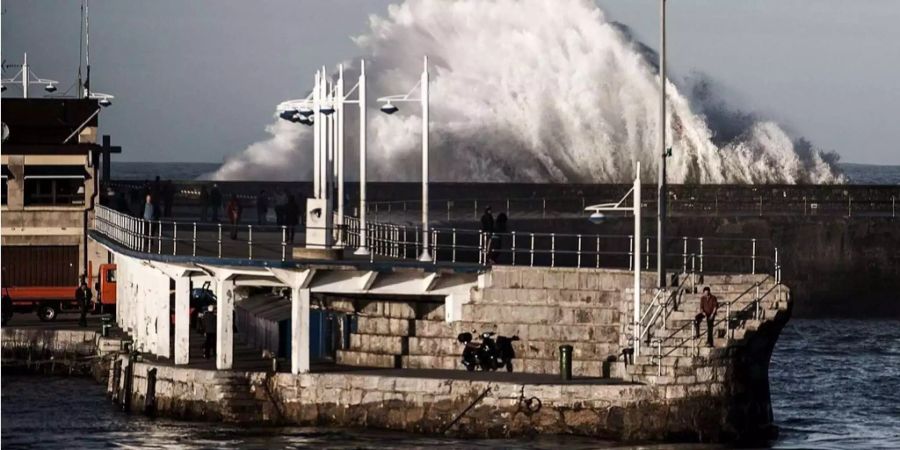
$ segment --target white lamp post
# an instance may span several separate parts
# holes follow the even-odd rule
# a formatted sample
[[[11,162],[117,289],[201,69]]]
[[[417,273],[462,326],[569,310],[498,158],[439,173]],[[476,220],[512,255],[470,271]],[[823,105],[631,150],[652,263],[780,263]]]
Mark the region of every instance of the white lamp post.
[[[602,212],[631,212],[634,218],[633,259],[633,341],[635,357],[639,355],[641,328],[640,320],[641,316],[641,273],[640,269],[641,251],[640,241],[641,237],[641,193],[640,162],[637,161],[633,186],[622,198],[619,202],[594,205],[585,208],[585,211],[592,212],[590,219],[595,222],[602,222],[606,217]],[[632,195],[632,206],[628,207],[625,202],[629,195]]]
[[[661,90],[660,105],[660,161],[658,171],[658,201],[657,224],[658,233],[657,240],[657,266],[658,286],[661,290],[666,287],[665,250],[665,225],[667,218],[667,204],[666,161],[667,156],[666,147],[666,54],[666,0],[660,0],[660,18],[661,46],[660,53],[660,86]]]
[[[54,80],[40,78],[31,72],[27,60],[27,52],[23,57],[23,63],[19,72],[18,72],[11,78],[2,79],[3,88],[4,92],[6,88],[5,83],[14,84],[18,83],[21,84],[23,98],[28,98],[29,94],[29,84],[40,84],[45,85],[45,90],[50,93],[55,92],[57,89],[56,85],[58,82]]]
[[[428,59],[426,55],[423,59],[423,71],[419,82],[406,95],[395,95],[378,98],[378,102],[385,102],[381,109],[385,114],[392,114],[400,110],[394,103],[415,102],[420,102],[422,110],[422,234],[423,250],[419,258],[420,261],[432,261],[429,249],[429,222],[428,213],[429,207],[428,202],[429,156],[429,84]],[[421,91],[420,99],[410,98],[416,87],[420,87]]]

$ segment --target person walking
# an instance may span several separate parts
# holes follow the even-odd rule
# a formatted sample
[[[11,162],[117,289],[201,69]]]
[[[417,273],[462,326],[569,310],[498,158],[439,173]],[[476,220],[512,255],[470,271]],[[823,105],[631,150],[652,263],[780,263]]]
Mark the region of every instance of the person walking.
[[[284,208],[283,216],[284,224],[286,227],[286,238],[288,243],[294,243],[295,229],[299,221],[300,211],[299,206],[296,201],[294,195],[287,195],[287,202]]]
[[[149,250],[151,243],[151,236],[153,236],[153,221],[156,220],[156,213],[157,209],[155,205],[151,194],[147,194],[145,198],[145,204],[144,202],[142,217],[146,223],[144,234],[146,240],[146,244]]]
[[[494,218],[492,213],[492,209],[489,205],[485,210],[481,218],[481,224],[482,242],[481,244],[485,262],[488,262],[492,257],[491,253],[492,249],[491,247],[494,229]]]
[[[276,220],[278,225],[281,226],[286,225],[285,217],[285,208],[287,207],[288,199],[288,194],[284,189],[280,189],[277,193],[275,199],[275,204]]]
[[[266,225],[267,221],[266,217],[268,213],[269,206],[269,202],[267,194],[265,190],[261,190],[256,200],[257,212],[257,221],[258,225]]]
[[[241,218],[242,208],[236,194],[232,194],[231,198],[227,206],[226,211],[231,227],[231,239],[233,240],[237,239],[238,233],[238,224]]]
[[[85,280],[84,276],[82,275],[80,285],[76,288],[75,297],[77,303],[80,308],[79,327],[87,327],[87,313],[90,306],[91,305],[92,293]]]
[[[703,293],[700,304],[701,311],[695,316],[694,327],[695,335],[699,336],[699,329],[701,321],[705,318],[707,327],[707,344],[710,348],[714,345],[713,336],[713,331],[715,324],[715,316],[719,306],[717,297],[711,294],[710,288],[708,286],[703,288]]]
[[[213,184],[212,188],[209,194],[209,204],[211,208],[211,218],[212,222],[218,222],[218,212],[223,200],[221,192],[217,184]]]
[[[203,317],[204,332],[205,338],[203,348],[203,353],[205,360],[215,355],[216,345],[216,340],[217,318],[214,305],[209,305],[207,311]]]

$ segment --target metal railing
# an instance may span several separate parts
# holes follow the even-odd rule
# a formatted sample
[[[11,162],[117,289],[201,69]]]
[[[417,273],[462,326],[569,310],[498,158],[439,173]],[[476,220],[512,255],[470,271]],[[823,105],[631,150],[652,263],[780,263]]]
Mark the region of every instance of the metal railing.
[[[631,235],[544,233],[514,231],[495,233],[459,228],[432,228],[430,232],[429,249],[433,263],[559,267],[633,269],[634,245],[643,245],[649,249],[655,249],[655,238],[649,237],[637,240]],[[287,261],[292,258],[294,246],[311,246],[306,237],[306,231],[316,229],[303,226],[236,224],[165,220],[146,220],[99,205],[94,216],[94,229],[131,250],[158,254]],[[765,240],[697,237],[680,237],[670,240],[666,263],[669,268],[679,268],[686,278],[677,283],[696,286],[698,275],[706,273],[771,273],[780,281],[780,255],[771,242]],[[335,248],[355,249],[364,246],[369,250],[368,258],[417,259],[423,250],[422,231],[420,227],[370,221],[364,230],[358,218],[346,216],[328,229]],[[656,260],[653,252],[648,250],[643,265],[646,270],[654,269]]]

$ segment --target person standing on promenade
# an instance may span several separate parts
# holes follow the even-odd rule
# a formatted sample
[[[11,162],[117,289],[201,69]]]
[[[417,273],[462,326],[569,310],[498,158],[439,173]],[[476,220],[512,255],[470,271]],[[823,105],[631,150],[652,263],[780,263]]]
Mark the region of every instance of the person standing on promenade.
[[[241,218],[242,208],[236,194],[232,194],[231,198],[227,206],[226,212],[231,226],[231,239],[233,240],[237,239],[238,231],[238,224]]]
[[[286,225],[285,216],[285,209],[288,203],[288,195],[283,188],[278,190],[275,199],[275,204],[276,220],[278,225],[281,226]]]
[[[268,213],[269,206],[269,202],[267,194],[265,190],[261,190],[256,200],[257,212],[257,221],[258,225],[266,225],[267,221],[266,217]]]
[[[162,184],[163,208],[163,217],[172,217],[172,212],[174,204],[175,192],[175,188],[171,180],[167,180]]]
[[[492,214],[492,209],[489,205],[481,218],[482,249],[486,262],[492,258],[491,251],[492,251],[491,246],[494,229],[494,218]]]
[[[205,336],[203,351],[204,358],[207,359],[215,355],[216,343],[216,336],[217,318],[214,305],[209,305],[207,311],[203,316],[203,320]]]
[[[199,196],[200,208],[200,222],[206,222],[208,218],[208,209],[210,205],[210,195],[205,185],[201,185]]]
[[[212,216],[212,222],[218,222],[218,212],[223,200],[221,192],[217,184],[213,184],[212,188],[209,195],[209,204],[211,208]]]
[[[152,236],[152,221],[156,220],[156,207],[154,204],[153,199],[151,194],[147,194],[145,198],[145,202],[143,206],[142,217],[145,222],[146,220],[146,225],[143,235],[146,236],[148,248],[150,244],[150,236]]]
[[[695,316],[694,325],[695,335],[699,335],[699,327],[701,322],[705,317],[707,326],[707,344],[710,348],[714,345],[713,336],[713,329],[715,325],[715,316],[719,306],[717,297],[711,294],[710,288],[708,286],[703,288],[703,293],[700,304],[701,312]]]
[[[294,243],[295,228],[299,221],[300,209],[293,195],[288,195],[286,205],[284,206],[283,217],[284,224],[286,227],[286,238],[288,243]]]
[[[82,275],[80,285],[76,288],[75,297],[80,309],[79,327],[87,327],[87,318],[86,318],[89,306],[91,303],[92,293],[85,280],[84,276]]]

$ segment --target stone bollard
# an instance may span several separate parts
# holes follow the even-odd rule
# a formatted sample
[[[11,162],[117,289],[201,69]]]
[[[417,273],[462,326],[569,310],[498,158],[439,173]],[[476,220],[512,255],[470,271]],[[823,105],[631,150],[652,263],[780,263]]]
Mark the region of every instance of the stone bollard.
[[[567,381],[572,379],[572,360],[573,346],[569,345],[560,345],[559,350],[560,376],[562,381]]]

